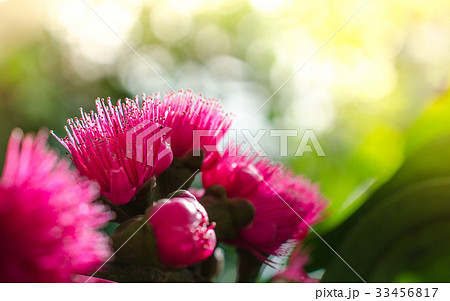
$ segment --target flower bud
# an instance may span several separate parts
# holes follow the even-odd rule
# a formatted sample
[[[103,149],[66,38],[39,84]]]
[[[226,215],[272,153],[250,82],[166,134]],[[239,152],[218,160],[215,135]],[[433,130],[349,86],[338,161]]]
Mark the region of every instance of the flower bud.
[[[204,260],[212,254],[216,245],[216,236],[214,231],[215,223],[209,224],[209,220],[206,211],[193,195],[186,191],[169,199],[162,199],[156,203],[156,205],[147,212],[146,216],[154,231],[158,253],[159,263],[171,267],[180,267],[189,266]]]

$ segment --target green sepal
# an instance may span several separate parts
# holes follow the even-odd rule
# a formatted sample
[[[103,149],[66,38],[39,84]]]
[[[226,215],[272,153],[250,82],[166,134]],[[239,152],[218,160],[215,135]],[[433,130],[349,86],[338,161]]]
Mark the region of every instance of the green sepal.
[[[228,199],[226,191],[221,185],[211,185],[210,187],[206,188],[204,196],[200,199],[200,203],[204,206],[208,214],[209,220],[216,223],[215,231],[219,240],[229,240],[235,238],[237,235],[239,230],[250,225],[252,222],[254,217],[255,211],[254,207],[250,201],[240,198]]]
[[[160,175],[157,178],[157,200],[165,197],[174,191],[182,189],[188,189],[191,185],[195,178],[195,174],[201,169],[205,155],[203,150],[200,151],[200,156],[193,156],[193,149],[184,154],[181,158],[174,158],[171,165]]]
[[[158,266],[158,255],[156,241],[152,227],[145,217],[143,215],[139,215],[128,220],[123,223],[113,232],[111,236],[113,243],[113,249],[117,252],[114,257],[114,262],[128,264],[138,264],[154,266]]]

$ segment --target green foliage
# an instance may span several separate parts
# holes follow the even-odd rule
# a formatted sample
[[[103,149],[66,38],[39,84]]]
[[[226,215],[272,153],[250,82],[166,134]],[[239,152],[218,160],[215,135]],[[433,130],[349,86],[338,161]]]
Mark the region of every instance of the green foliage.
[[[410,134],[412,138],[408,140],[406,152],[411,152],[403,164],[389,181],[384,184],[369,197],[357,211],[336,228],[322,236],[352,268],[368,282],[415,281],[441,282],[450,281],[450,271],[444,267],[450,262],[450,246],[448,239],[450,232],[450,159],[450,139],[449,130],[445,125],[439,128],[435,122],[443,122],[444,116],[448,116],[448,106],[449,100],[448,96],[439,99],[411,128]],[[315,239],[309,243],[314,250],[309,269],[327,268],[323,278],[323,282],[356,282],[361,280],[332,251],[319,240]]]
[[[450,262],[450,246],[447,240],[450,234],[450,207],[448,203],[450,199],[450,177],[425,181],[407,187],[394,194],[383,199],[369,199],[378,202],[366,214],[358,212],[359,219],[347,232],[340,247],[337,251],[358,274],[368,282],[389,282],[401,280],[400,276],[405,273],[415,275],[416,281],[444,282],[450,280],[450,270],[444,269],[438,274],[423,276],[422,271],[438,270],[444,262]],[[328,266],[322,280],[326,282],[357,282],[361,280],[339,258],[335,257]]]

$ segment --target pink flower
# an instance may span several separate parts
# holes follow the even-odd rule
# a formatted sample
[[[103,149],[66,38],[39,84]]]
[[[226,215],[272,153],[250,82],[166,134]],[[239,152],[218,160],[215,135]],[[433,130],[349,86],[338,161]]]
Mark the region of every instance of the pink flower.
[[[299,248],[295,248],[292,253],[288,261],[286,268],[272,277],[271,282],[283,282],[306,283],[315,283],[319,280],[311,278],[304,270],[304,267],[308,261],[308,255],[301,252]]]
[[[146,102],[142,108],[137,97],[135,100],[127,99],[125,105],[119,100],[117,106],[113,106],[109,97],[106,104],[103,100],[96,99],[97,112],[84,113],[81,108],[81,119],[76,118],[68,120],[71,132],[65,127],[68,136],[62,139],[55,136],[64,147],[70,152],[72,161],[81,174],[98,182],[101,188],[101,192],[112,204],[121,205],[129,202],[139,188],[154,175],[158,175],[168,168],[172,161],[172,153],[166,143],[166,138],[157,136],[159,130],[162,125],[158,122],[161,118],[156,104]],[[145,144],[143,135],[151,139],[156,138],[152,145]],[[165,154],[164,156],[158,159],[158,154]],[[148,152],[147,146],[154,152]],[[139,144],[139,133],[142,139]]]
[[[67,148],[76,167],[82,174],[98,182],[101,188],[101,192],[112,204],[121,205],[127,203],[132,199],[138,189],[153,176],[158,176],[171,165],[173,156],[180,157],[193,148],[193,135],[194,130],[210,131],[210,136],[201,138],[200,148],[204,149],[206,154],[203,169],[210,168],[217,156],[214,151],[208,151],[206,145],[215,144],[220,140],[231,125],[231,117],[227,114],[223,114],[218,100],[208,100],[197,96],[190,91],[183,93],[181,90],[178,94],[168,93],[161,99],[158,94],[147,97],[143,96],[141,105],[138,96],[134,100],[126,98],[123,104],[120,99],[115,107],[110,99],[105,102],[97,98],[96,103],[97,112],[84,113],[81,108],[81,119],[76,118],[68,120],[70,130],[66,127],[67,137],[61,139],[55,136],[63,146]]]
[[[239,197],[249,200],[255,206],[255,216],[251,225],[239,231],[238,237],[228,243],[252,252],[260,258],[264,258],[269,254],[282,255],[284,251],[284,243],[288,242],[293,243],[300,241],[307,235],[308,227],[316,221],[325,204],[318,191],[317,187],[313,186],[306,180],[300,176],[295,176],[280,165],[273,164],[267,159],[258,160],[256,156],[234,155],[239,153],[239,149],[233,149],[229,147],[225,152],[215,168],[202,173],[203,186],[206,188],[214,184],[219,184],[225,188],[229,198]]]
[[[185,93],[181,92],[177,94],[173,93],[166,94],[161,101],[161,108],[167,115],[166,126],[172,128],[171,137],[171,148],[175,157],[181,157],[188,151],[198,146],[205,151],[205,158],[203,163],[202,170],[206,170],[214,166],[219,156],[217,145],[221,140],[229,129],[232,122],[232,116],[228,113],[223,113],[219,99],[206,99],[200,93],[199,97],[189,90]],[[155,101],[159,101],[158,94]],[[195,135],[193,131],[197,131]]]
[[[204,260],[213,254],[216,243],[216,238],[214,230],[214,224],[208,226],[209,223],[208,216],[204,208],[193,195],[186,191],[181,195],[168,199],[162,199],[157,204],[149,213],[149,221],[153,228],[158,250],[159,261],[167,266],[178,267],[189,266]]]
[[[98,188],[96,184],[79,177],[69,169],[70,162],[58,159],[56,153],[45,148],[46,136],[42,131],[35,139],[28,134],[22,141],[22,133],[16,129],[10,137],[3,174],[0,184],[0,282],[67,282],[71,280],[71,275],[88,273],[107,258],[111,251],[106,236],[96,230],[111,218],[104,206],[92,203],[98,195]]]

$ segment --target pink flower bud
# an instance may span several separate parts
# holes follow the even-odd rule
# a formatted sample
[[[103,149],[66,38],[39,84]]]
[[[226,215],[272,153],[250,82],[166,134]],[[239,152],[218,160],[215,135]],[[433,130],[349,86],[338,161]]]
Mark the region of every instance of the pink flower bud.
[[[186,191],[179,196],[168,199],[161,199],[151,210],[148,214],[150,218],[149,221],[153,228],[158,250],[159,261],[163,264],[174,267],[178,267],[189,266],[204,260],[213,254],[216,243],[216,236],[214,231],[215,223],[209,224],[208,216],[204,208],[193,195]]]

